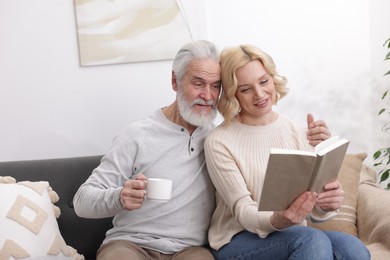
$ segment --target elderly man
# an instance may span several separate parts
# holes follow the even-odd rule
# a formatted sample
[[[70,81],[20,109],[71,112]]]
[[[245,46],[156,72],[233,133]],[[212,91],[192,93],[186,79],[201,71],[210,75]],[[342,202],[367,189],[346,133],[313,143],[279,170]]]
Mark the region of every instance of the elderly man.
[[[217,113],[216,105],[220,92],[220,73],[219,54],[212,43],[205,41],[196,41],[183,46],[178,52],[173,62],[172,77],[172,87],[176,93],[176,99],[172,104],[156,111],[149,116],[131,124],[114,139],[112,146],[89,178],[79,189],[74,198],[75,211],[79,216],[87,218],[101,218],[114,216],[113,228],[107,232],[106,236],[96,258],[102,260],[141,259],[214,259],[207,246],[207,231],[214,208],[214,189],[208,175],[204,157],[203,145],[205,137],[213,127],[212,123]],[[144,199],[147,179],[153,177],[169,179],[173,181],[172,199],[165,203]]]

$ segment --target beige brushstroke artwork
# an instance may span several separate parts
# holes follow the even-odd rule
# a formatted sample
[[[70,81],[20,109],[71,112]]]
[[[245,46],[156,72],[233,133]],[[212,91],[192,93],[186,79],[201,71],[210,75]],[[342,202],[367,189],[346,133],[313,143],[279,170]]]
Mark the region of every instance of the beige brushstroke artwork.
[[[192,40],[191,32],[185,17],[184,12],[181,12],[180,3],[172,0],[75,0],[75,10],[76,14],[80,61],[80,66],[88,66],[147,61],[164,60],[172,59],[180,47],[185,43]]]

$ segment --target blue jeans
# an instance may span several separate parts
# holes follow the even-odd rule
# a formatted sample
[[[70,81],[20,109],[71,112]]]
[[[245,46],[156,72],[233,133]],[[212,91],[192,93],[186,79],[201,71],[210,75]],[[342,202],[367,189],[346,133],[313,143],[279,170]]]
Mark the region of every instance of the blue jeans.
[[[218,250],[212,250],[214,257],[218,260],[248,260],[259,259],[264,260],[269,259],[273,260],[284,259],[309,260],[329,260],[327,259],[364,260],[370,260],[370,253],[362,242],[357,238],[351,235],[340,232],[332,231],[322,231],[310,227],[298,226],[293,226],[282,231],[274,232],[270,234],[265,238],[261,238],[256,234],[245,231],[241,232],[234,236],[230,242]]]

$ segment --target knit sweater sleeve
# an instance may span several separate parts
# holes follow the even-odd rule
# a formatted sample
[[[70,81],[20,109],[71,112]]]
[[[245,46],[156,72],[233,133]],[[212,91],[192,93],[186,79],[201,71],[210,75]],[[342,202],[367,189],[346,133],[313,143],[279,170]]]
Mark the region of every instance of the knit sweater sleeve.
[[[78,216],[86,218],[100,218],[111,217],[117,214],[122,208],[122,206],[119,199],[121,190],[125,181],[131,177],[133,169],[132,168],[134,155],[136,154],[136,146],[130,137],[132,132],[126,132],[124,131],[115,138],[109,150],[103,157],[99,166],[95,169],[85,183],[82,184],[75,195],[73,201],[75,211]]]

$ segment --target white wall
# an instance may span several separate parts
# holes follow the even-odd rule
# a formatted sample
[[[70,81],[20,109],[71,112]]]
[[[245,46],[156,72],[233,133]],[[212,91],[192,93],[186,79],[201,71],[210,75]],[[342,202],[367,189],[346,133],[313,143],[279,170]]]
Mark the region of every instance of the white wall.
[[[305,0],[287,1],[283,0],[267,1],[244,1],[245,11],[238,7],[237,1],[231,0],[209,1],[209,8],[216,10],[219,5],[224,5],[224,10],[238,10],[234,12],[221,12],[221,18],[209,24],[209,35],[211,40],[223,44],[224,46],[245,43],[255,44],[267,52],[274,58],[280,73],[289,79],[288,85],[290,92],[279,104],[278,109],[284,114],[304,124],[306,113],[311,111],[318,118],[325,119],[333,134],[341,135],[351,140],[349,152],[369,152],[368,162],[374,151],[382,141],[390,142],[390,136],[376,131],[381,127],[376,116],[377,111],[376,101],[379,97],[379,93],[373,93],[372,76],[381,77],[383,69],[378,74],[372,70],[380,67],[374,65],[382,63],[384,53],[382,47],[383,41],[390,36],[390,19],[387,13],[390,8],[390,1],[370,1],[366,0],[350,1],[331,0],[326,2]],[[381,52],[378,59],[378,52],[374,58],[372,50]],[[380,134],[381,138],[376,138],[374,134]],[[213,17],[209,12],[209,18]]]
[[[0,2],[0,72],[0,161],[62,157],[101,154],[107,150],[115,134],[132,121],[172,102],[175,97],[170,85],[171,61],[153,62],[79,68],[75,20],[73,1],[53,1],[45,0],[33,1],[13,0]],[[253,43],[272,55],[281,73],[289,78],[290,94],[278,104],[280,112],[304,124],[306,112],[313,112],[316,117],[325,119],[333,133],[343,135],[351,140],[350,152],[368,152],[370,157],[375,149],[384,142],[390,143],[389,134],[385,135],[378,130],[381,126],[377,117],[378,89],[386,87],[387,82],[382,77],[384,72],[382,43],[390,34],[390,18],[386,10],[390,10],[390,0],[332,0],[326,1],[298,0],[294,1],[280,0],[269,1],[249,0],[214,0],[205,2],[208,39],[214,42],[221,48],[242,43]]]
[[[114,135],[131,121],[173,101],[174,95],[170,85],[171,62],[167,61],[92,67],[79,67],[75,18],[73,1],[64,0],[58,1],[43,0],[35,1],[12,0],[0,2],[0,30],[2,37],[0,52],[0,66],[1,70],[0,87],[0,161],[11,160],[79,156],[105,153]]]

